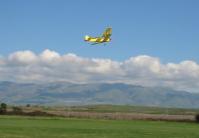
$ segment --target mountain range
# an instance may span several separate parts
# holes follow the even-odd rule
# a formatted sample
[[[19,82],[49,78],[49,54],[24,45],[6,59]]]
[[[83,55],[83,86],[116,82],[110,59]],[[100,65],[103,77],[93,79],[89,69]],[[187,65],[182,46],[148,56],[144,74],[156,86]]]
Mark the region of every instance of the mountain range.
[[[55,82],[38,84],[34,83],[18,83],[14,82],[2,81],[0,84],[0,102],[3,102],[14,105],[30,104],[37,105],[77,105],[100,104],[105,104],[128,105],[153,106],[164,107],[192,108],[199,108],[199,93],[194,93],[183,91],[174,90],[170,88],[154,87],[146,87],[126,84],[120,83],[100,83],[78,84],[66,82]]]

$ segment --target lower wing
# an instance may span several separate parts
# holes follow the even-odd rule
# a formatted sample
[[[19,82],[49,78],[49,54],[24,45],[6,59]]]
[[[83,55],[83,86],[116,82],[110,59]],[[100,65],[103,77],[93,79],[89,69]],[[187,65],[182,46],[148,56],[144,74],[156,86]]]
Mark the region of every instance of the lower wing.
[[[94,43],[90,44],[93,45],[104,43],[102,42],[96,42]]]

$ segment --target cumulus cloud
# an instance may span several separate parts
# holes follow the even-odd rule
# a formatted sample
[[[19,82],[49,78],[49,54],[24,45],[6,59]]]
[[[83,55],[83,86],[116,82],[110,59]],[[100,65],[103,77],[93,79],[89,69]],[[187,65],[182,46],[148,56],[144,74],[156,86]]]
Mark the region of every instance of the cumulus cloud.
[[[132,57],[122,62],[114,61],[110,59],[106,59],[86,58],[78,56],[72,53],[61,55],[59,53],[46,49],[41,54],[36,54],[31,51],[18,51],[13,53],[6,57],[0,57],[0,80],[3,81],[30,82],[44,82],[63,81],[79,83],[86,83],[109,82],[119,82],[147,86],[169,87],[171,88],[196,92],[199,92],[199,66],[196,62],[192,61],[183,61],[179,63],[170,63],[162,64],[159,58],[143,55]]]
[[[23,63],[28,64],[33,62],[36,61],[37,57],[33,52],[26,50],[28,51],[20,51],[13,53],[9,55],[8,60],[13,62],[14,63],[19,64],[17,63],[25,64]]]

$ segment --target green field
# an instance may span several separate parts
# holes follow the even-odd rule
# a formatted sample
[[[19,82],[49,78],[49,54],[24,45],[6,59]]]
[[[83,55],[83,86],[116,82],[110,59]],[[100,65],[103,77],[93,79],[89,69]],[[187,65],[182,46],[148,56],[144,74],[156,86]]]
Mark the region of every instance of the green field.
[[[132,121],[110,120],[104,120],[82,119],[73,119],[61,118],[39,117],[30,117],[8,116],[0,116],[0,138],[199,138],[199,124],[193,123],[185,123],[153,121]]]

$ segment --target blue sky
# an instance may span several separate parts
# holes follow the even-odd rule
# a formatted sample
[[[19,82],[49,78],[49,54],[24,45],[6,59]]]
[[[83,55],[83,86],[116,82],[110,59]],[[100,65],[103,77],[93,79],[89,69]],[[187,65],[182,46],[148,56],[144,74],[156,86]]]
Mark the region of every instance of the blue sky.
[[[79,56],[101,58],[109,58],[113,60],[123,61],[133,56],[143,55],[147,55],[160,58],[161,62],[179,62],[183,60],[193,60],[199,63],[199,20],[198,16],[199,12],[199,0],[116,0],[102,0],[98,1],[84,0],[31,0],[0,0],[0,55],[5,56],[16,51],[26,50],[30,50],[36,53],[39,53],[46,49],[54,50],[61,54],[70,53],[74,53]],[[101,34],[105,27],[111,27],[113,28],[112,42],[104,46],[92,46],[84,42],[83,38],[85,34],[96,36]]]

